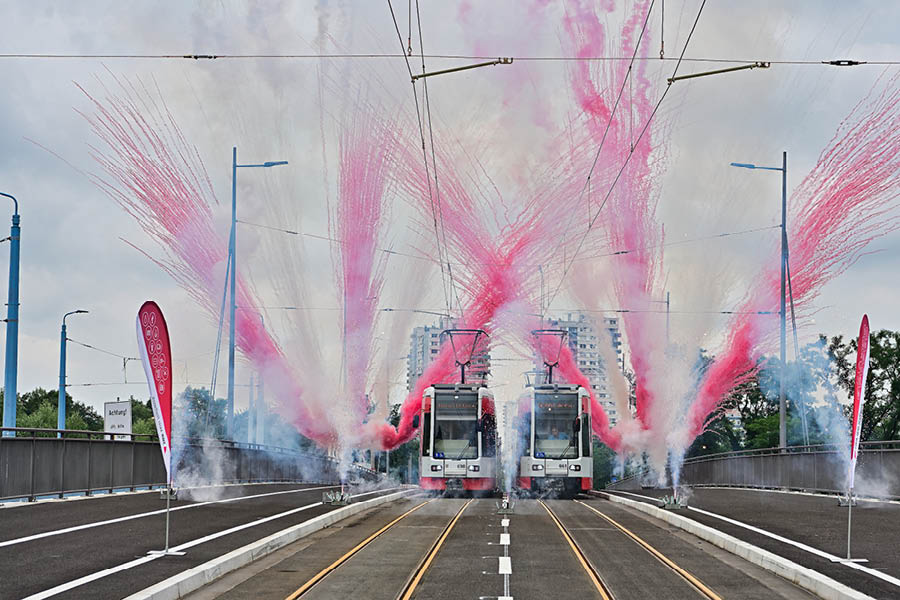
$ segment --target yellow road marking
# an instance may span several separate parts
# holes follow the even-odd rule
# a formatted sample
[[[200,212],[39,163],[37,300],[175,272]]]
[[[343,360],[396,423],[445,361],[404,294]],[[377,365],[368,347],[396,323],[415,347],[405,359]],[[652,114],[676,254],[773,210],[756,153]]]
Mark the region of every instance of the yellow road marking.
[[[461,515],[465,510],[475,499],[469,499],[461,508],[450,523],[429,553],[426,559],[418,571],[405,592],[402,596],[402,600],[409,600],[417,586],[432,562],[437,553]]]
[[[598,591],[603,600],[613,600],[603,583],[590,565],[580,549],[552,511],[541,499],[539,503],[543,506],[559,529]]]
[[[336,569],[371,542],[393,526],[402,519],[429,503],[433,501],[433,499],[421,503],[398,517],[374,533],[358,544],[352,549],[336,560],[327,567],[323,569],[294,592],[288,596],[286,600],[295,600],[330,573]]]
[[[721,597],[697,578],[676,564],[638,536],[605,514],[591,506],[577,499],[576,502],[586,507],[600,516],[627,535],[664,564],[673,570],[690,584],[696,588],[699,592],[711,600],[722,600]]]

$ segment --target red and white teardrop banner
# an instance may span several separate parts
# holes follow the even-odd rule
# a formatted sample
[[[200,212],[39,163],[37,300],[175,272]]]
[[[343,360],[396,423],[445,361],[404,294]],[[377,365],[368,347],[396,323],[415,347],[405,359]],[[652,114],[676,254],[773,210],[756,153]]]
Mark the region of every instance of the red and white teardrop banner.
[[[170,342],[167,326],[160,308],[154,301],[146,301],[139,310],[136,322],[138,343],[142,361],[150,390],[152,407],[164,462],[167,473],[167,482],[171,482],[171,445],[172,423],[172,364]]]
[[[859,334],[854,390],[854,397],[852,419],[849,482],[849,488],[853,488],[860,439],[863,410],[864,395],[869,364],[870,344],[870,335],[868,317],[864,315],[862,321]]]

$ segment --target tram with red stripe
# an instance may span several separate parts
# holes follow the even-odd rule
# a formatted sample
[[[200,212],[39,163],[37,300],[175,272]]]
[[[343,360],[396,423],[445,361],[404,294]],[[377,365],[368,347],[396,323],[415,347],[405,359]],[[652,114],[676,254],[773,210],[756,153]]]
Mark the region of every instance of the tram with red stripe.
[[[538,494],[553,493],[570,497],[592,488],[593,464],[591,430],[591,406],[589,392],[583,386],[564,384],[544,384],[530,387],[527,395],[520,401],[518,418],[520,455],[517,487],[521,490]]]
[[[483,373],[478,382],[466,384],[466,367],[472,365],[474,359],[479,362],[487,355],[486,332],[478,329],[448,329],[442,333],[443,343],[449,343],[460,371],[460,383],[434,383],[424,390],[420,411],[414,420],[414,425],[420,425],[420,486],[427,490],[454,492],[468,492],[487,496],[495,491],[497,472],[497,441],[495,405],[493,396],[484,383],[487,373]]]
[[[420,454],[420,486],[425,490],[492,493],[496,485],[497,459],[497,443],[494,401],[492,394],[485,386],[461,384],[436,384],[427,388],[423,395],[420,416],[421,421]]]

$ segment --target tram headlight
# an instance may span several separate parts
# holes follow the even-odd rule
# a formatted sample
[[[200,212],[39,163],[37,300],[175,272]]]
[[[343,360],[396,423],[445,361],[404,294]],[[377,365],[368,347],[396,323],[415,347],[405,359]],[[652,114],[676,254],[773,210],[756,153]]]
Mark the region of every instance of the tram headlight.
[[[575,464],[574,465],[570,465],[570,469],[574,471],[580,471],[581,469],[581,465]]]
[[[535,471],[542,471],[543,469],[543,465],[537,464],[533,464],[532,466],[532,470]]]
[[[431,465],[431,471],[433,472],[440,471],[442,470],[442,466],[440,465]]]
[[[477,472],[481,471],[480,470],[480,466],[478,465],[471,465],[468,467],[470,471]]]

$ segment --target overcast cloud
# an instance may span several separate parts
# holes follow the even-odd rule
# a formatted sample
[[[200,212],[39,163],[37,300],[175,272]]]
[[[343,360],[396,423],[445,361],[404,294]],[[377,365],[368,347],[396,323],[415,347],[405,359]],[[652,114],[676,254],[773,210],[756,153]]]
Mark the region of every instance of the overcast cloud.
[[[176,381],[208,386],[216,326],[160,268],[123,242],[124,238],[155,255],[161,255],[136,224],[80,171],[98,171],[88,155],[88,144],[96,142],[78,111],[90,108],[73,81],[100,95],[116,75],[155,83],[189,140],[199,148],[221,203],[229,200],[231,146],[247,161],[290,160],[290,166],[274,170],[245,170],[239,174],[240,218],[324,235],[335,176],[335,123],[353,102],[346,98],[364,84],[386,111],[412,111],[408,77],[401,59],[337,60],[246,60],[55,59],[0,58],[0,190],[17,195],[23,220],[19,391],[56,386],[60,319],[67,310],[90,310],[69,320],[69,337],[126,356],[137,356],[133,319],[141,302],[157,299],[171,323]],[[883,68],[775,65],[771,68],[685,82],[667,100],[660,117],[670,123],[671,147],[658,213],[669,241],[774,224],[779,218],[780,182],[776,174],[727,168],[730,161],[778,164],[783,149],[790,153],[791,188],[800,182],[841,121],[877,80]],[[0,53],[121,54],[254,54],[315,52],[321,42],[329,52],[395,52],[398,44],[388,9],[383,2],[127,2],[92,0],[73,2],[0,0],[4,24]],[[735,0],[708,3],[687,55],[757,60],[806,59],[900,60],[900,6],[891,2]],[[508,195],[546,156],[547,141],[561,129],[567,101],[565,63],[520,62],[432,81],[432,109],[442,128],[477,148],[501,190]],[[498,55],[560,55],[561,9],[554,4],[540,11],[513,0],[487,3],[421,3],[426,53]],[[881,239],[842,277],[828,285],[816,302],[815,320],[802,334],[855,334],[862,314],[867,311],[873,328],[900,329],[896,266],[900,232]],[[279,243],[297,244],[304,261],[295,268],[308,290],[309,307],[336,308],[329,249],[325,242],[269,239],[280,234],[244,227],[239,230],[239,262],[259,288],[265,304],[280,301],[274,292],[285,273],[265,259]],[[778,238],[773,232],[685,246],[667,252],[668,280],[675,308],[731,308],[700,306],[687,275],[703,253],[723,253],[734,268],[739,290]],[[69,384],[123,382],[123,363],[118,358],[70,344]],[[666,49],[670,56],[679,50],[700,2],[667,2]],[[72,386],[72,396],[96,406],[118,397],[147,396],[145,385]],[[412,243],[406,208],[395,206],[390,237],[400,248]],[[498,367],[494,377],[515,395],[520,379],[515,368]],[[325,337],[336,334],[335,310],[323,310],[315,318]],[[421,308],[440,308],[443,302],[436,276]],[[269,312],[269,324],[287,341],[283,314]],[[390,265],[384,306],[391,306],[390,277],[402,277],[403,265]],[[317,96],[317,67],[329,81],[322,104]],[[128,381],[143,381],[141,368],[128,363]],[[407,26],[406,2],[395,3],[402,30]],[[0,266],[5,274],[9,245],[0,245]],[[407,353],[402,346],[381,349],[397,359]],[[392,397],[402,397],[405,375],[401,372]],[[654,65],[652,72],[662,90],[664,71]],[[225,232],[228,215],[223,205],[217,218]],[[562,311],[572,300],[562,296],[553,306]],[[251,374],[241,367],[237,380],[245,383]],[[323,130],[328,173],[323,174]],[[238,406],[247,405],[245,390],[239,392]]]

